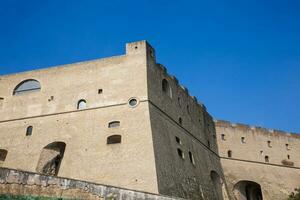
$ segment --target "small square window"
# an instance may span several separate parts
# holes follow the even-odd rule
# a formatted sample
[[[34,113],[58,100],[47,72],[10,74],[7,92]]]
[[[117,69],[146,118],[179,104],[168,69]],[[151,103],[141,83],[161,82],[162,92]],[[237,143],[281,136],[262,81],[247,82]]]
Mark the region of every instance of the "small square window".
[[[98,94],[102,94],[103,93],[103,89],[98,89]]]
[[[245,137],[241,137],[241,143],[246,143]]]

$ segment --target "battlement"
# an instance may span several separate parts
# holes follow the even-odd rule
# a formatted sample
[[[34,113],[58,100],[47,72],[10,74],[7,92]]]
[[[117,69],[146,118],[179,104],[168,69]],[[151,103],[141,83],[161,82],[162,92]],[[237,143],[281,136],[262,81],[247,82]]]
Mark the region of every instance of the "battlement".
[[[239,123],[233,123],[228,121],[222,120],[217,120],[215,119],[214,121],[216,126],[219,127],[225,127],[237,129],[241,130],[247,132],[245,131],[250,131],[250,130],[259,132],[267,134],[273,134],[284,135],[293,137],[298,138],[300,139],[300,134],[287,132],[281,130],[262,128],[264,127],[253,126],[245,124]]]

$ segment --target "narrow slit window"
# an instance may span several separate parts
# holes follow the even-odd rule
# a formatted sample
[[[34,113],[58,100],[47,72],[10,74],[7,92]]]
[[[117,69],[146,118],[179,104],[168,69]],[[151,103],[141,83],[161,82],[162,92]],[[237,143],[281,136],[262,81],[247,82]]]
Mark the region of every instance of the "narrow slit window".
[[[221,134],[221,138],[224,142],[225,140],[225,134]]]
[[[232,156],[232,151],[230,149],[227,153],[229,158],[233,157]]]
[[[178,119],[180,125],[182,125],[182,119],[183,118],[179,117],[179,121]]]
[[[209,149],[211,147],[210,142],[211,141],[207,140],[207,145]]]
[[[120,121],[111,121],[113,122],[109,122],[108,127],[109,128],[115,128],[120,126]]]
[[[175,138],[177,143],[181,145],[182,143],[179,137],[176,136]]]
[[[0,108],[4,107],[3,106],[4,98],[0,97]]]
[[[31,136],[33,131],[33,126],[28,126],[26,130],[26,136]]]
[[[194,157],[192,153],[192,152],[189,151],[189,157],[190,161],[194,166],[195,164]]]
[[[107,144],[116,144],[121,143],[121,135],[112,135],[113,136],[109,136],[107,139]]]
[[[184,154],[182,150],[178,148],[177,151],[177,152],[180,158],[181,157],[183,160],[184,158]]]
[[[287,159],[290,159],[290,155],[287,155]]]
[[[286,149],[289,150],[290,150],[290,147],[288,143],[286,145]]]

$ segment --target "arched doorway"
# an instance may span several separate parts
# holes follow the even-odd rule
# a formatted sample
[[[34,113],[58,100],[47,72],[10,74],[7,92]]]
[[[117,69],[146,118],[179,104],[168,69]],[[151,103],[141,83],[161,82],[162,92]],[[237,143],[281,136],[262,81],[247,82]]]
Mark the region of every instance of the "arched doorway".
[[[234,194],[236,199],[239,200],[263,200],[262,191],[261,192],[261,187],[258,183],[250,181],[241,181],[234,185]]]
[[[64,153],[66,144],[63,142],[54,142],[50,144],[49,144],[43,148],[38,162],[37,169],[36,169],[38,173],[55,176],[58,174],[59,169]]]

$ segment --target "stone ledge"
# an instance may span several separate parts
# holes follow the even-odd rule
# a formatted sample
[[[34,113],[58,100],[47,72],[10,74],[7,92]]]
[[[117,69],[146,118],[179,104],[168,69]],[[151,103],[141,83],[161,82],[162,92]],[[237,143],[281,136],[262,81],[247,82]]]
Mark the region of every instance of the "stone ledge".
[[[59,177],[48,176],[35,173],[22,171],[13,169],[4,168],[0,168],[0,194],[23,195],[45,196],[54,197],[65,198],[88,199],[98,199],[121,200],[131,200],[135,199],[144,200],[179,200],[179,198],[170,197],[138,191],[121,188],[110,186],[103,185],[65,178]]]

